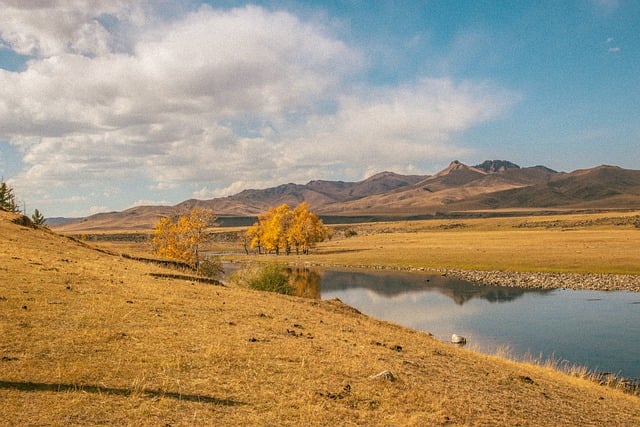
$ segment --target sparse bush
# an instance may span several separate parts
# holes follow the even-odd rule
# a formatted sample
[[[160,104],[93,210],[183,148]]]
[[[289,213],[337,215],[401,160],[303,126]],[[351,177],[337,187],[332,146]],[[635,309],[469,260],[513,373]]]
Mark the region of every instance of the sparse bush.
[[[31,219],[24,215],[19,215],[18,217],[12,220],[13,223],[19,225],[26,227],[35,227],[35,226]]]
[[[255,275],[249,279],[248,284],[249,287],[256,290],[274,292],[282,294],[291,295],[294,293],[294,287],[289,283],[289,278],[284,267],[278,264],[268,264],[267,266],[261,267]]]
[[[344,231],[344,234],[345,238],[348,238],[356,236],[358,234],[356,230],[352,229],[348,229]]]
[[[197,270],[198,274],[205,277],[216,278],[225,271],[224,270],[222,264],[219,257],[208,257],[201,260],[198,264],[198,268]]]
[[[241,268],[234,271],[225,277],[225,283],[228,285],[238,287],[242,287],[246,288],[251,280],[256,277],[257,277],[258,271],[257,267],[246,266]]]

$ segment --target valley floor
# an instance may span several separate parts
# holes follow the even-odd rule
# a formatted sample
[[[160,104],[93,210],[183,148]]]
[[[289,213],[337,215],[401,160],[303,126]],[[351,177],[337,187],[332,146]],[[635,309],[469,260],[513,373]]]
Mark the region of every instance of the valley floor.
[[[0,220],[0,425],[532,425],[640,425],[640,398],[546,368],[521,364],[479,354],[442,343],[426,334],[367,317],[337,301],[318,301],[150,275],[165,272],[162,268],[94,250],[82,243],[47,232],[13,224],[5,213]],[[394,376],[373,377],[386,370]]]
[[[640,291],[640,215],[636,212],[606,212],[608,213],[449,220],[402,221],[343,226],[337,227],[333,239],[321,244],[308,256],[245,256],[240,249],[229,244],[215,246],[216,252],[227,252],[226,259],[238,261],[264,262],[276,261],[302,265],[313,265],[327,267],[407,270],[445,274],[474,282],[479,284],[537,288],[557,288]]]

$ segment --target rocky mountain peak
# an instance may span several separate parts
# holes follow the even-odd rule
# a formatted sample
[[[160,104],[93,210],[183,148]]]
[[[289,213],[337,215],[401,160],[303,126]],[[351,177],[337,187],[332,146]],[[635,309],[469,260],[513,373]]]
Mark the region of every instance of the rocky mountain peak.
[[[449,166],[434,175],[432,178],[444,177],[454,173],[457,175],[461,173],[467,174],[469,173],[481,175],[485,172],[474,167],[469,166],[457,160],[453,160],[449,165]]]
[[[474,166],[474,168],[485,171],[485,172],[490,173],[502,172],[511,169],[520,169],[520,166],[511,162],[504,160],[487,160],[482,163],[478,165]]]

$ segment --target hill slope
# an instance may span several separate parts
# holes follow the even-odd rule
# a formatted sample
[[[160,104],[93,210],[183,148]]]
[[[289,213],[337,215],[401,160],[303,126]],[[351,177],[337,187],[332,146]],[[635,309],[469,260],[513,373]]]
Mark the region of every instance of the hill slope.
[[[472,167],[454,160],[447,168],[432,176],[409,176],[386,172],[380,173],[360,182],[324,181],[312,181],[304,185],[290,183],[262,190],[246,190],[232,196],[208,200],[188,200],[172,207],[136,207],[124,211],[95,215],[81,220],[51,225],[62,231],[80,231],[106,229],[152,228],[160,217],[186,211],[194,207],[211,208],[217,216],[255,216],[271,207],[285,203],[294,206],[303,201],[308,202],[313,210],[325,216],[406,216],[444,214],[455,212],[504,209],[640,209],[640,171],[604,166],[567,173],[559,173],[543,166],[522,168],[505,160],[492,160]]]
[[[156,267],[96,251],[84,245],[43,230],[31,229],[11,222],[16,216],[0,212],[0,367],[0,424],[7,425],[331,425],[550,425],[639,425],[640,419],[639,398],[552,371],[477,354],[438,342],[428,335],[369,318],[336,301],[317,301],[224,287],[196,284],[192,281],[152,277],[150,273],[172,273]],[[385,370],[392,371],[396,381],[369,378]]]
[[[601,166],[592,169],[578,170],[567,174],[563,173],[551,175],[549,180],[541,183],[519,188],[494,193],[488,196],[472,199],[467,202],[489,208],[531,207],[600,208],[637,208],[640,204],[640,171],[624,169],[612,166]]]
[[[427,177],[413,185],[401,188],[393,192],[365,197],[361,199],[323,207],[319,210],[326,215],[338,213],[345,215],[420,215],[482,209],[486,207],[479,202],[468,203],[462,207],[461,202],[472,200],[480,195],[491,194],[506,190],[521,188],[525,189],[533,185],[543,185],[551,179],[555,172],[543,167],[523,168],[514,165],[508,168],[501,167],[498,172],[491,172],[495,165],[486,163],[475,168],[455,161],[442,171],[432,176]]]

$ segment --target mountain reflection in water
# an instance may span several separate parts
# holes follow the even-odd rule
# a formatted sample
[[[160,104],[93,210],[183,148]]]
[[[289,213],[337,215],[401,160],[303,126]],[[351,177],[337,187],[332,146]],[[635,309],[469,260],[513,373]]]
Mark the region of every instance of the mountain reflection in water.
[[[452,299],[456,304],[461,305],[475,298],[483,299],[493,303],[507,302],[512,301],[522,296],[526,293],[533,293],[544,294],[550,292],[550,290],[488,286],[479,286],[464,280],[454,279],[438,275],[429,275],[410,273],[387,272],[326,271],[322,273],[321,290],[323,294],[350,289],[359,288],[374,292],[380,296],[391,297],[409,293],[419,293],[435,291]]]
[[[640,378],[640,337],[637,327],[640,322],[640,307],[637,294],[630,292],[581,291],[562,289],[543,290],[475,285],[466,281],[440,276],[395,272],[327,271],[321,273],[321,295],[323,299],[337,298],[368,315],[430,333],[438,339],[448,342],[454,333],[464,336],[473,349],[487,353],[506,352],[517,358],[530,356],[553,359],[563,364],[584,366],[602,372],[612,372],[628,378]]]
[[[291,267],[288,272],[299,296],[327,299],[337,298],[367,315],[430,333],[439,340],[449,341],[453,333],[467,337],[469,345],[475,350],[488,353],[505,350],[516,358],[530,356],[553,359],[563,364],[584,366],[602,372],[612,372],[628,378],[640,378],[640,337],[637,326],[640,322],[640,303],[638,294],[631,292],[574,291],[565,289],[545,290],[475,285],[469,282],[441,276],[392,271],[346,271]],[[224,265],[227,275],[241,265]]]

